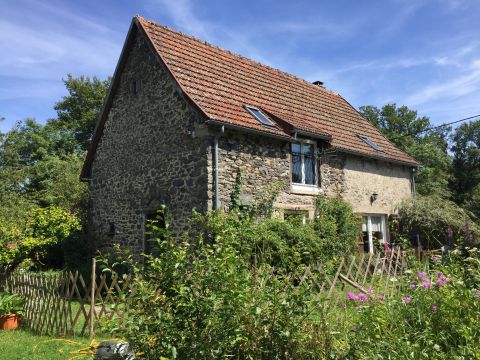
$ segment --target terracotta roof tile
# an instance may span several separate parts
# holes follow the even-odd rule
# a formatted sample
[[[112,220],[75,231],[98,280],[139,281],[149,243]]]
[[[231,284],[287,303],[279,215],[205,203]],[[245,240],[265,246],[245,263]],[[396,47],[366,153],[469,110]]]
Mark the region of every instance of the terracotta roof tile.
[[[243,106],[248,105],[258,107],[289,124],[294,128],[327,137],[331,137],[331,145],[340,149],[379,158],[418,165],[417,161],[397,148],[383,136],[381,132],[364,118],[344,99],[339,95],[294,76],[251,60],[142,18],[135,18],[145,31],[156,50],[188,96],[210,118],[218,121],[256,130],[290,137],[292,134],[282,126],[268,127],[255,120]],[[357,135],[365,135],[383,148],[383,152],[376,151],[360,139]]]

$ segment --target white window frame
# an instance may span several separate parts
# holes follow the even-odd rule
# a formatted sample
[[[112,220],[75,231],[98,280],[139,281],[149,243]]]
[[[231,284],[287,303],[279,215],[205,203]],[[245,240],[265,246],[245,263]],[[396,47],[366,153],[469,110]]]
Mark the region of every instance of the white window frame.
[[[381,230],[383,234],[383,238],[381,241],[382,244],[386,242],[387,241],[386,222],[386,215],[384,214],[367,213],[363,213],[362,216],[362,226],[363,228],[363,218],[367,216],[367,225],[368,243],[369,253],[373,253],[373,238],[371,220],[372,217],[380,217],[381,219]],[[362,233],[363,233],[363,229],[362,228]]]
[[[317,146],[315,142],[307,139],[302,139],[290,143],[290,159],[291,175],[290,173],[291,189],[297,192],[317,194],[320,192],[319,185],[319,179],[318,162],[315,155],[317,150]],[[313,145],[314,163],[314,170],[315,184],[305,184],[305,166],[304,155],[302,151],[304,144]],[[293,163],[292,148],[292,144],[299,144],[301,147],[300,155],[301,157],[301,172],[302,182],[300,183],[293,182]]]

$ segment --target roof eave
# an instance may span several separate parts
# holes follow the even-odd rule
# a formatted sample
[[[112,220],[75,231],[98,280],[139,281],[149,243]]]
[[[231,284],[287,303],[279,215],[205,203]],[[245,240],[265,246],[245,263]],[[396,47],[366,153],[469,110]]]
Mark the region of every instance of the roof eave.
[[[272,132],[264,131],[260,130],[233,124],[229,122],[217,119],[210,118],[206,122],[207,125],[223,126],[228,129],[236,130],[242,132],[254,134],[286,141],[292,141],[293,139],[291,136],[271,133]]]
[[[340,152],[348,154],[355,155],[363,157],[375,159],[400,165],[403,165],[412,167],[417,168],[421,166],[418,162],[414,162],[404,161],[396,159],[386,156],[376,156],[369,153],[364,153],[364,152],[347,149],[340,147],[333,147],[336,149]]]

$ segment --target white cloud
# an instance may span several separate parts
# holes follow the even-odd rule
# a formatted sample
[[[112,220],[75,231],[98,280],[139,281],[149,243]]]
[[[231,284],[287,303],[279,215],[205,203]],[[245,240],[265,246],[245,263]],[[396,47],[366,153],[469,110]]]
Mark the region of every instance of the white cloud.
[[[464,73],[460,76],[455,76],[451,78],[445,79],[443,81],[430,84],[405,99],[406,103],[413,105],[417,105],[427,103],[433,101],[439,101],[443,99],[454,99],[480,90],[480,58],[474,61],[466,68]]]

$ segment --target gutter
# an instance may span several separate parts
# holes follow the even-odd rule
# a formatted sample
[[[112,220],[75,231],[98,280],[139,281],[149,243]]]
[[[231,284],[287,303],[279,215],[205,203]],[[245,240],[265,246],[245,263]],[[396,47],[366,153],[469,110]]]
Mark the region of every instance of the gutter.
[[[206,122],[207,125],[214,125],[243,132],[248,133],[250,133],[263,136],[282,140],[287,141],[291,141],[292,138],[289,136],[270,133],[259,130],[252,129],[237,125],[214,119],[208,119]]]

